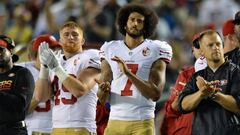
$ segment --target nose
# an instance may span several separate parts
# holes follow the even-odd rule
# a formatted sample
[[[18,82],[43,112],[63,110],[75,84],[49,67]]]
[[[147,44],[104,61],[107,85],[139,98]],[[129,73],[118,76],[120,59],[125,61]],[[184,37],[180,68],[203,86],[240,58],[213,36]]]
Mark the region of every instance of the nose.
[[[136,27],[138,25],[138,21],[134,21],[133,25],[134,24]]]
[[[221,46],[217,43],[214,43],[213,46],[214,49],[219,49],[220,47]]]
[[[213,46],[213,49],[217,49],[218,48],[215,43]]]
[[[73,35],[71,34],[69,34],[68,37],[69,39],[73,39]]]
[[[74,37],[71,33],[69,36],[70,39],[73,39]]]

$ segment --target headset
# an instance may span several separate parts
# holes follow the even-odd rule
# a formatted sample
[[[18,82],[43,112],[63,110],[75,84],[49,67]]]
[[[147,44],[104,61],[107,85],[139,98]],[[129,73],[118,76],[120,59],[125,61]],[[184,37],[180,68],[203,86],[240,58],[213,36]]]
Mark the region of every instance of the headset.
[[[195,39],[193,42],[193,46],[198,49],[200,49],[199,39]]]

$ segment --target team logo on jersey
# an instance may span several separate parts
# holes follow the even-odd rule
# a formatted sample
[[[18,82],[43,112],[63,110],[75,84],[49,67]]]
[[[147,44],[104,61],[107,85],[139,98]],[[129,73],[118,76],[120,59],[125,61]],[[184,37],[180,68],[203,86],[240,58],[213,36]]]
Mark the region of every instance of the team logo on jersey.
[[[15,73],[11,73],[7,76],[10,77],[16,76],[15,75]]]
[[[80,63],[80,59],[78,58],[79,59],[75,59],[74,62],[74,66],[78,65]]]
[[[0,91],[3,90],[10,90],[13,82],[12,80],[4,80],[6,81],[1,81],[0,84]]]
[[[227,85],[228,81],[229,80],[224,79],[226,80],[220,80],[219,85],[222,86]]]
[[[143,49],[142,52],[143,56],[147,56],[150,55],[150,49],[147,47]]]

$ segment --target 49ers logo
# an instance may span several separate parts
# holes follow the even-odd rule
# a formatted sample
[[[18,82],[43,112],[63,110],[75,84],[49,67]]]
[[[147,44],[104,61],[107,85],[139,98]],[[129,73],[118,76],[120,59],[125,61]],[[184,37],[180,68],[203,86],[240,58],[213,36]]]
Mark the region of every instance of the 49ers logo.
[[[9,80],[5,81],[1,81],[0,84],[0,90],[9,90],[11,88],[12,84],[12,80]]]
[[[143,56],[147,56],[151,54],[149,53],[151,53],[149,48],[147,47],[143,49],[142,52]]]

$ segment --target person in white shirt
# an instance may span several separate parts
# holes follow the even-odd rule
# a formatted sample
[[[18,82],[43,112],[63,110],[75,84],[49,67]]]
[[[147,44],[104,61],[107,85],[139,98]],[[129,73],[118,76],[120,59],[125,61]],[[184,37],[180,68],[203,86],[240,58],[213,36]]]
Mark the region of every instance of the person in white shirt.
[[[53,101],[54,100],[50,99],[45,102],[40,102],[40,103],[35,100],[33,97],[28,111],[28,114],[25,119],[26,125],[27,125],[28,135],[35,135],[39,134],[50,135],[50,133],[52,129],[52,105]],[[40,63],[38,53],[38,48],[40,44],[40,43],[44,41],[48,43],[50,48],[54,50],[56,49],[60,49],[60,47],[59,42],[52,36],[47,34],[45,35],[41,35],[35,38],[28,46],[28,56],[30,61],[19,63],[17,64],[19,65],[28,68],[32,74],[36,83],[36,81],[39,75],[40,65]]]
[[[100,80],[95,79],[99,84],[98,94],[99,100],[103,105],[108,100],[109,100],[111,107],[110,115],[108,124],[105,130],[105,135],[124,135],[128,134],[135,135],[154,135],[154,113],[156,101],[159,99],[165,84],[165,77],[166,65],[171,61],[172,53],[172,49],[168,42],[146,39],[152,35],[156,27],[158,19],[155,13],[142,5],[134,4],[130,4],[121,8],[117,17],[117,23],[119,27],[119,31],[125,36],[123,40],[105,42],[100,51],[101,65],[101,75]]]
[[[35,93],[35,98],[39,101],[45,101],[54,96],[54,102],[52,118],[53,120],[53,126],[52,135],[72,135],[79,134],[83,135],[96,134],[96,121],[95,123],[96,111],[97,96],[96,94],[97,90],[97,86],[94,79],[99,77],[100,73],[100,63],[97,50],[87,50],[83,51],[82,46],[84,43],[83,30],[77,23],[73,22],[66,22],[60,29],[60,39],[59,41],[64,53],[59,55],[54,53],[49,48],[47,42],[42,42],[39,48],[39,52],[41,64],[40,73],[39,77],[36,84]],[[48,78],[48,68],[53,72],[51,79],[51,84]],[[53,88],[55,89],[53,92]]]

